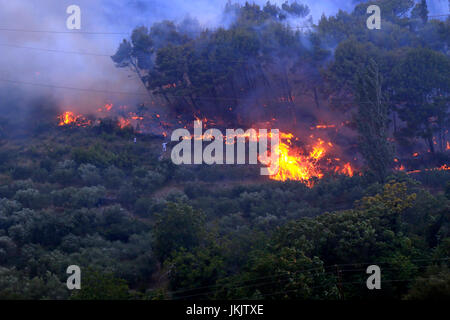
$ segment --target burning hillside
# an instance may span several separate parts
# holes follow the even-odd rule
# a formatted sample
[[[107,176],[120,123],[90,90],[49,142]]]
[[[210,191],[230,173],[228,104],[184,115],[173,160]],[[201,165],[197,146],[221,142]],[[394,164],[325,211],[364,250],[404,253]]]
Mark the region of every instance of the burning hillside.
[[[104,106],[97,109],[97,114],[96,118],[101,119],[111,117],[117,118],[117,124],[122,130],[126,127],[132,127],[136,129],[139,127],[139,120],[145,119],[134,112],[127,112],[128,106],[120,106],[118,112],[112,112],[113,104],[105,104]],[[94,121],[88,120],[86,116],[77,113],[73,111],[66,111],[61,114],[57,116],[59,126],[71,126],[86,127],[94,125]]]
[[[70,125],[81,126],[89,126],[93,123],[91,121],[87,119],[82,115],[78,115],[71,111],[65,111],[65,112],[58,116],[59,124],[57,125],[62,126]]]
[[[279,169],[268,177],[272,180],[281,181],[300,181],[310,187],[317,181],[328,175],[342,174],[351,177],[359,172],[361,165],[355,156],[349,156],[347,152],[342,151],[341,146],[330,137],[338,135],[340,130],[349,125],[349,120],[338,124],[321,123],[305,127],[307,131],[300,135],[288,131],[280,132],[280,143],[276,151],[279,159]],[[179,127],[188,128],[190,122],[179,116],[173,121],[163,121],[159,113],[152,114],[148,112],[130,111],[127,106],[121,106],[114,108],[113,104],[107,104],[97,109],[97,120],[93,121],[83,115],[70,111],[65,111],[57,117],[59,126],[89,127],[99,123],[103,118],[111,118],[116,120],[118,128],[123,129],[127,127],[132,127],[136,133],[147,134],[155,134],[166,140],[172,129]],[[434,168],[421,169],[396,157],[393,160],[393,170],[413,174],[423,171],[450,170],[447,164],[440,164]],[[203,128],[218,126],[222,121],[196,116],[197,121],[201,121]],[[265,127],[278,127],[277,119],[273,117],[270,121],[262,122]],[[421,153],[413,152],[408,158],[417,160]],[[261,123],[257,124],[249,127],[258,127]]]
[[[353,176],[354,170],[349,162],[345,163],[338,158],[333,158],[329,156],[334,145],[330,142],[326,142],[319,138],[311,147],[309,152],[303,149],[293,146],[293,140],[299,140],[290,133],[281,133],[279,147],[276,149],[279,156],[279,165],[278,172],[270,176],[271,180],[286,181],[288,180],[301,181],[312,187],[314,179],[321,179],[326,173],[338,173]]]
[[[296,136],[292,133],[286,133],[280,132],[280,143],[276,151],[275,151],[279,158],[279,170],[269,176],[270,180],[285,181],[289,180],[296,181],[300,181],[311,187],[314,183],[314,180],[320,179],[329,174],[343,174],[349,176],[354,176],[355,166],[348,162],[342,161],[336,154],[335,144],[329,141],[319,138],[314,139],[312,134],[308,137],[304,139]],[[156,132],[164,138],[167,136],[166,128],[175,128],[175,125],[161,120],[161,116],[157,114],[149,120],[147,115],[139,115],[135,112],[127,111],[128,107],[124,106],[114,109],[112,104],[108,104],[97,109],[98,119],[109,117],[116,119],[117,125],[120,129],[127,127],[133,127],[136,132],[143,133]],[[87,120],[85,116],[77,114],[71,111],[66,111],[58,116],[59,126],[76,126],[81,127],[91,126],[100,121],[98,120],[94,122]],[[208,126],[213,126],[220,122],[202,117],[201,120],[197,116],[197,121],[202,121],[204,130]],[[311,131],[317,129],[327,129],[338,130],[336,125],[318,125],[310,128]],[[176,123],[186,128],[190,125],[179,119]],[[267,121],[266,125],[275,125]],[[250,139],[247,135],[245,138]]]

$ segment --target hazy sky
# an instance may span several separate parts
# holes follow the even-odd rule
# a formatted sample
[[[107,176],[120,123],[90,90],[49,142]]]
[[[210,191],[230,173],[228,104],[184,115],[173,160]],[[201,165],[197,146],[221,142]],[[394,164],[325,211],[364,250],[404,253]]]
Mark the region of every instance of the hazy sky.
[[[95,56],[34,50],[33,48],[112,55],[122,39],[137,25],[150,25],[154,22],[166,19],[180,20],[188,15],[197,18],[203,26],[214,27],[223,24],[221,13],[227,0],[102,0],[0,0],[0,79],[9,79],[35,83],[54,84],[60,86],[96,89],[100,90],[134,92],[144,90],[134,76],[125,70],[115,68],[109,56]],[[95,110],[99,105],[109,102],[126,103],[134,101],[131,96],[104,94],[92,94],[77,91],[28,86],[23,84],[6,84],[0,81],[0,86],[19,86],[28,92],[50,93],[59,99],[62,108],[74,106]],[[29,32],[24,31],[66,31],[66,7],[74,3],[81,7],[82,22],[81,31],[106,32],[123,32],[126,34],[84,34]],[[316,19],[324,13],[328,15],[335,13],[338,9],[349,10],[353,8],[355,0],[308,0],[302,2],[310,5],[312,16]],[[431,14],[448,13],[448,0],[428,0]],[[255,3],[264,4],[267,0],[256,0]],[[20,28],[21,32],[4,30]],[[272,1],[281,4],[284,0]],[[28,47],[19,48],[13,46]]]

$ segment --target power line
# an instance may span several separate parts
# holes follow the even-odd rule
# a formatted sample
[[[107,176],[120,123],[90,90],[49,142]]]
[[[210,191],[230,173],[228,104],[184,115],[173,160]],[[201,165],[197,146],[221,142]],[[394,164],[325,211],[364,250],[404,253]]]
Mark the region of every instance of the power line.
[[[36,50],[41,51],[58,53],[71,54],[87,55],[94,56],[111,57],[111,55],[105,54],[90,53],[86,52],[72,51],[61,50],[44,48],[31,47],[27,46],[23,46],[12,44],[4,44],[0,43],[0,46],[7,47],[25,49]]]
[[[305,272],[323,269],[325,271],[320,273],[320,275],[330,275],[343,272],[337,267],[344,266],[368,264],[369,265],[374,264],[378,265],[387,264],[393,264],[388,262],[373,262],[371,263],[363,263],[345,264],[331,265],[307,269],[295,271],[291,273],[261,278],[262,279],[278,278],[271,281],[263,282],[257,281],[253,284],[237,285],[239,282],[235,283],[231,286],[218,285],[214,285],[189,289],[167,292],[167,294],[170,294],[186,292],[202,289],[218,287],[223,287],[228,290],[237,289],[248,288],[256,286],[261,286],[274,284],[278,284],[283,281],[288,281],[288,279],[282,279],[282,277],[294,276],[300,273],[306,277],[314,277],[314,274],[302,274]],[[191,298],[216,293],[214,289],[213,291],[210,291],[187,295],[183,295],[174,298],[174,300],[181,299]],[[429,261],[446,261],[450,258],[446,258],[442,259],[422,259],[410,260],[411,262],[416,261],[420,261],[424,262]],[[356,272],[365,271],[365,269],[342,270],[348,272]],[[398,269],[393,267],[389,268],[384,268],[383,266],[382,271]],[[242,283],[257,280],[257,278],[254,279],[245,280],[239,283]],[[429,266],[433,264],[426,264],[417,266],[421,268]],[[339,284],[347,284],[350,282],[341,282],[339,279]],[[328,285],[328,284],[315,287],[310,287],[311,289]],[[326,271],[326,268],[337,268],[332,270]],[[392,280],[385,280],[382,282],[388,282]]]
[[[80,88],[78,87],[62,86],[50,84],[46,84],[30,82],[14,80],[0,78],[0,81],[9,83],[20,84],[35,86],[51,88],[57,89],[72,90],[77,91],[98,93],[117,94],[129,95],[144,96],[148,96],[149,92],[131,92],[115,91],[96,89]],[[256,100],[252,98],[236,98],[216,97],[194,96],[193,98],[200,100],[223,101],[250,101],[254,102]],[[191,95],[167,95],[166,93],[165,97],[172,98],[191,98]],[[285,101],[278,101],[281,103],[285,103]]]
[[[99,35],[128,35],[131,33],[129,32],[106,32],[84,31],[66,31],[44,30],[22,29],[0,27],[0,31],[13,32],[35,33],[41,33],[62,34],[78,34]]]
[[[132,92],[127,92],[115,91],[96,89],[81,88],[65,86],[60,86],[49,84],[42,84],[30,82],[12,80],[8,79],[0,79],[0,81],[9,83],[20,84],[43,87],[59,89],[73,90],[78,91],[88,92],[99,93],[118,94],[131,95],[148,95],[148,93]]]
[[[156,95],[159,93],[143,92],[133,92],[117,91],[98,89],[83,88],[67,86],[63,86],[50,84],[38,83],[0,78],[0,81],[8,83],[26,85],[34,86],[57,89],[69,90],[85,92],[126,95],[142,96]],[[183,95],[172,95],[166,94],[165,97],[172,98],[193,98],[197,100],[216,101],[247,101],[254,102],[260,100],[266,101],[268,99],[246,98],[240,98],[214,97]],[[356,101],[349,99],[340,99],[336,102],[359,103],[357,104],[365,103],[370,104],[374,101]],[[285,100],[272,100],[272,102],[281,103],[295,103],[295,101],[287,101],[287,97],[284,97]],[[400,103],[404,101],[398,101],[390,100],[386,103]]]
[[[281,279],[261,283],[260,280],[265,280],[277,278],[281,278],[290,276],[294,276],[299,273],[317,271],[328,268],[339,266],[359,265],[364,264],[374,264],[372,263],[358,263],[356,264],[346,264],[323,266],[317,267],[299,270],[295,272],[291,273],[285,273],[277,275],[268,276],[248,279],[236,282],[234,282],[232,286],[225,288],[232,289],[241,288],[274,283]],[[203,289],[218,287],[222,287],[222,284],[217,284],[213,285],[200,287],[193,287],[167,292],[171,294],[187,292],[196,290]],[[350,272],[363,271],[367,269],[348,269],[346,270],[340,270],[340,272]],[[332,274],[336,272],[335,270],[330,270],[332,271],[322,272],[321,275],[326,274]],[[254,281],[258,281],[252,284],[239,286],[238,284],[242,284],[248,282],[252,282]],[[432,259],[428,259],[425,261],[436,261],[438,260]],[[212,291],[204,293],[204,291],[201,295],[214,292]],[[394,268],[383,268],[383,270],[389,270]],[[442,260],[448,260],[447,258]],[[378,264],[383,264],[382,262]]]
[[[23,32],[47,33],[66,34],[92,34],[107,35],[130,34],[126,32],[100,32],[78,31],[61,31],[39,30],[11,29],[12,28],[0,28],[0,31]],[[93,56],[111,57],[111,55],[107,54],[90,53],[86,52],[72,51],[61,50],[55,49],[41,48],[25,46],[22,46],[14,44],[0,44],[0,46],[6,47],[27,49],[34,50],[49,52],[58,53],[71,54],[75,54]],[[220,61],[226,61],[240,63],[244,63],[248,60],[243,60],[225,59],[221,58]],[[291,29],[297,29],[310,28],[315,26],[298,26],[294,27],[288,27]],[[430,17],[437,17],[446,16],[450,15],[450,14],[444,14],[440,15],[427,16]],[[198,31],[200,33],[207,31]]]
[[[312,268],[300,270],[292,274],[286,274],[288,273],[278,275],[274,275],[270,276],[255,278],[235,282],[233,286],[227,288],[231,289],[240,288],[256,285],[261,285],[261,282],[257,282],[253,284],[249,285],[237,286],[235,285],[246,283],[246,282],[257,281],[282,277],[291,276],[297,273],[303,272],[307,272],[324,269],[326,267],[314,267],[316,268]],[[209,289],[217,287],[224,287],[224,285],[220,284],[214,284],[216,285],[212,285],[200,287],[194,287],[172,291],[166,292],[169,294],[175,294],[197,290],[202,289]],[[200,294],[202,295],[215,292],[216,291],[208,291],[210,292],[204,292]],[[269,281],[271,282],[266,282],[266,284],[274,283],[274,281]],[[189,296],[185,296],[182,298],[187,297],[191,297]]]
[[[449,16],[450,14],[448,13],[446,14],[434,15],[428,16],[428,18],[432,17],[436,17]]]
[[[287,293],[292,293],[302,289],[303,288],[296,288],[298,289],[286,290],[268,294],[265,294],[264,297],[272,296]],[[416,280],[414,279],[389,279],[387,280],[382,280],[383,283],[396,282],[410,282]],[[366,284],[366,282],[364,281],[354,281],[350,282],[342,282],[341,284],[345,285],[352,284]],[[307,287],[310,289],[315,289],[324,287],[329,285],[330,284],[325,284],[323,285],[315,286],[311,287]]]
[[[109,54],[103,54],[93,53],[74,51],[70,51],[54,49],[43,48],[24,46],[19,45],[15,44],[10,44],[0,43],[0,46],[7,47],[23,49],[37,50],[41,51],[57,53],[70,54],[90,55],[95,56],[101,56],[110,58],[113,55]],[[214,59],[213,61],[217,62],[218,61],[223,61],[241,63],[245,63],[261,57],[252,57],[245,60],[230,59],[226,58]],[[212,57],[206,57],[209,59]]]
[[[374,264],[379,265],[388,264],[392,264],[392,262],[359,262],[357,263],[341,264],[337,264],[304,269],[299,270],[291,273],[285,273],[277,275],[268,276],[248,279],[236,282],[234,282],[232,286],[227,287],[221,284],[209,285],[210,286],[194,287],[188,288],[172,291],[166,292],[169,294],[175,294],[197,290],[204,289],[210,289],[218,287],[225,287],[228,289],[235,289],[249,287],[259,285],[265,285],[279,282],[284,280],[278,278],[280,278],[291,276],[294,276],[299,273],[308,272],[319,271],[323,269],[325,272],[321,272],[321,275],[326,274],[332,274],[336,273],[336,270],[325,271],[328,268],[332,268],[348,266],[355,266],[370,265]],[[431,261],[435,262],[442,261],[446,261],[450,260],[450,258],[444,258],[440,259],[411,259],[410,262],[427,262]],[[216,291],[210,291],[197,294],[181,296],[180,299],[213,293]],[[342,272],[350,272],[363,271],[367,269],[346,269],[344,270],[339,270]],[[279,279],[266,282],[260,282],[261,280],[265,280],[274,279],[275,278]],[[425,267],[431,264],[426,264],[424,265],[418,265],[418,267]],[[391,270],[396,268],[383,268],[383,270]],[[245,284],[243,283],[257,281],[252,284]]]

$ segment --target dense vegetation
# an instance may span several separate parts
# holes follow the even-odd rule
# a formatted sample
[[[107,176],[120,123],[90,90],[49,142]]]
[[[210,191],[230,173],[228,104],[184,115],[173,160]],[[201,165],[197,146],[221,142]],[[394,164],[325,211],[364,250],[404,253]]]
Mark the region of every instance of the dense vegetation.
[[[261,119],[278,113],[299,114],[294,101],[299,92],[312,97],[314,108],[325,109],[322,102],[332,97],[333,107],[341,111],[354,110],[353,127],[359,134],[359,149],[367,162],[362,174],[351,177],[336,175],[325,176],[311,188],[300,182],[278,182],[265,179],[254,166],[176,166],[166,157],[161,157],[161,138],[138,134],[107,119],[94,127],[56,126],[56,111],[48,107],[51,103],[38,103],[26,112],[11,91],[1,105],[0,126],[0,299],[258,299],[361,299],[372,298],[417,299],[450,297],[450,220],[450,171],[426,171],[409,175],[392,171],[393,146],[386,141],[391,128],[398,147],[406,149],[421,138],[430,149],[430,164],[449,162],[444,143],[449,125],[450,62],[448,54],[450,21],[427,20],[425,3],[406,0],[379,0],[383,10],[383,30],[374,33],[365,28],[366,4],[357,5],[352,13],[340,12],[335,16],[322,18],[313,30],[301,32],[285,25],[290,18],[308,16],[309,8],[298,4],[226,6],[236,17],[230,28],[198,32],[194,23],[182,26],[165,21],[150,28],[136,28],[129,41],[124,40],[113,59],[120,66],[134,68],[150,92],[163,98],[174,113],[203,114],[235,123],[241,121],[242,99],[254,98],[252,103],[269,105]],[[74,264],[82,268],[82,290],[70,292],[66,287],[66,267]],[[382,271],[382,290],[366,290],[366,266],[378,264]],[[281,95],[287,99],[282,111],[274,100]],[[399,116],[403,125],[394,124]]]
[[[378,294],[365,288],[365,268],[369,263],[381,265],[383,272],[383,289],[378,295],[394,298],[417,298],[448,294],[449,271],[446,266],[450,248],[449,225],[450,183],[447,171],[426,172],[414,176],[418,181],[403,173],[389,177],[384,185],[364,176],[323,178],[312,190],[299,182],[282,183],[262,180],[257,169],[250,167],[239,167],[214,170],[209,166],[177,167],[167,160],[159,161],[159,140],[143,136],[136,143],[119,129],[114,133],[99,133],[97,128],[54,127],[36,137],[2,142],[0,199],[0,297],[5,298],[68,298],[70,293],[65,286],[67,265],[79,264],[83,271],[83,289],[71,297],[76,298],[307,298],[360,298]]]

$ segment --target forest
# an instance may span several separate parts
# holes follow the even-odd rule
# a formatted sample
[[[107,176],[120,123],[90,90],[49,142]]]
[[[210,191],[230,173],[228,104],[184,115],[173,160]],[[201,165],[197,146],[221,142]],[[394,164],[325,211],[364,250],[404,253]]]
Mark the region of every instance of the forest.
[[[164,20],[148,26],[137,26],[129,36],[117,43],[117,51],[110,58],[118,70],[126,69],[136,76],[152,100],[118,111],[115,105],[107,115],[98,111],[78,116],[61,109],[55,101],[44,96],[26,105],[19,91],[1,88],[0,115],[0,299],[147,300],[229,300],[233,299],[354,300],[383,299],[403,300],[450,299],[450,62],[450,17],[430,17],[426,0],[376,0],[382,11],[381,30],[367,29],[367,2],[357,2],[352,12],[341,11],[312,23],[309,6],[294,1],[281,4],[227,3],[223,13],[229,23],[214,29],[205,28],[192,17],[179,21]],[[294,135],[290,149],[309,171],[301,178],[289,168],[282,177],[270,178],[261,176],[257,165],[175,165],[170,158],[170,131],[191,125],[194,119],[203,119],[205,126],[221,128],[276,128]],[[67,290],[67,266],[78,265],[82,271],[82,290]],[[366,267],[378,264],[382,275],[382,290],[368,290]],[[325,149],[323,159],[308,153],[320,145]],[[169,151],[161,151],[161,143],[167,143]]]

